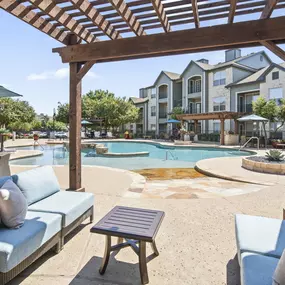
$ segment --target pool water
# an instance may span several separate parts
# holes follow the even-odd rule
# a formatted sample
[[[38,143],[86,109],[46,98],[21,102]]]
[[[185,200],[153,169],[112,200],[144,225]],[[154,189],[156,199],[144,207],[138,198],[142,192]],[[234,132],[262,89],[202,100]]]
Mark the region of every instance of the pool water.
[[[139,157],[106,157],[96,156],[96,155],[93,149],[86,149],[82,150],[82,165],[90,165],[105,166],[130,170],[134,170],[152,168],[188,168],[194,167],[196,162],[203,159],[219,157],[241,156],[248,155],[248,152],[231,149],[227,149],[206,147],[186,147],[162,146],[157,144],[133,142],[99,142],[104,144],[108,147],[109,152],[118,153],[149,152],[149,156]],[[43,150],[41,147],[22,147],[17,149],[35,149],[44,151],[42,156],[41,156],[16,160],[10,162],[11,165],[64,165],[69,163],[69,152],[61,145],[46,145]]]

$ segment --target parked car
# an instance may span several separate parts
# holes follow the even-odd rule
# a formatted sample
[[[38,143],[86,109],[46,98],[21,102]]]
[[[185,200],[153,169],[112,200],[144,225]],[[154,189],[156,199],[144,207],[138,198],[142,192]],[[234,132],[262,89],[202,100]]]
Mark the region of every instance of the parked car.
[[[67,133],[63,132],[56,132],[55,134],[55,138],[66,139],[67,137]]]

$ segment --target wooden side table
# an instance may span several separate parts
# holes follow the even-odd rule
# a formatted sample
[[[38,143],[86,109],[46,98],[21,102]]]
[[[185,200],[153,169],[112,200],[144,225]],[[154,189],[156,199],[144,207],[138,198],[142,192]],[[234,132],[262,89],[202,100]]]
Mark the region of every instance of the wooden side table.
[[[147,268],[146,245],[147,242],[151,243],[155,256],[159,255],[155,242],[155,238],[165,214],[164,212],[152,210],[135,208],[116,206],[94,226],[89,230],[93,233],[96,233],[106,235],[106,241],[104,257],[99,271],[102,276],[105,273],[108,263],[110,255],[112,251],[118,251],[123,248],[130,246],[139,257],[139,264],[141,280],[142,284],[148,284],[149,282]],[[111,236],[118,237],[118,243],[112,247],[111,243]]]

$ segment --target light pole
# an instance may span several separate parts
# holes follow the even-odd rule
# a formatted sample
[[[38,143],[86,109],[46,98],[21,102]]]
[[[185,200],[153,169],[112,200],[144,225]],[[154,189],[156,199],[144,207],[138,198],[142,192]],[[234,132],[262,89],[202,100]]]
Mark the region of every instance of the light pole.
[[[53,135],[55,139],[55,115],[56,117],[55,107],[53,110]]]

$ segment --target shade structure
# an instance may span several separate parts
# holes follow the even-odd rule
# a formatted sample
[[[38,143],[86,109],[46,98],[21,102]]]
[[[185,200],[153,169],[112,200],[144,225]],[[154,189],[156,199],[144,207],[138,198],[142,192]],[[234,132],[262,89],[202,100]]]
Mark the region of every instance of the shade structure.
[[[178,120],[172,119],[170,119],[166,122],[169,123],[180,123],[180,121]]]
[[[254,122],[252,121],[259,122],[266,122],[269,120],[265,118],[254,114],[251,115],[249,115],[239,118],[238,121],[241,122],[247,122],[251,121]]]
[[[0,86],[0,98],[7,97],[21,97],[23,96],[19,94],[9,90],[6,88],[2,86]]]
[[[89,125],[94,124],[90,122],[85,120],[82,120],[81,123],[81,125]]]

